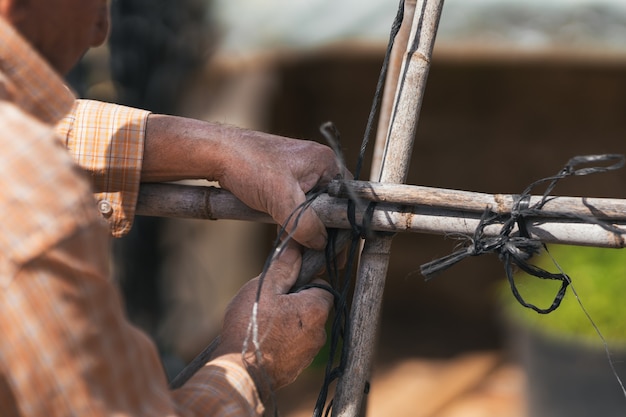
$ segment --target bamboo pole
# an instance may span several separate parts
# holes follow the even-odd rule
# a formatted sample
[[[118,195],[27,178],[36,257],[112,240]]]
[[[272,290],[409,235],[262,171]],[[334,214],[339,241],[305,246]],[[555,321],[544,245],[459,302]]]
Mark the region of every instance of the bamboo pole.
[[[377,127],[376,138],[373,153],[370,180],[375,181],[379,180],[380,171],[384,149],[389,129],[389,124],[393,109],[394,99],[407,47],[416,5],[416,0],[405,0],[402,24],[396,36],[390,56],[388,70],[383,93],[380,110],[379,121]]]
[[[344,417],[354,417],[360,415],[366,382],[370,374],[376,335],[379,321],[384,285],[388,267],[392,240],[392,236],[375,236],[366,240],[360,259],[358,276],[346,338],[348,349],[346,365],[339,380],[333,406],[333,416]],[[380,181],[386,183],[401,183],[405,181],[409,167],[417,123],[425,89],[426,81],[436,33],[444,0],[421,0],[416,2],[415,13],[397,92],[381,167]]]
[[[396,204],[417,205],[472,212],[482,212],[487,208],[497,214],[510,214],[514,208],[519,195],[503,194],[490,194],[432,187],[401,184],[389,184],[359,181],[334,181],[329,184],[328,194],[334,197],[345,198],[352,197],[375,202],[388,202]],[[535,216],[554,217],[561,217],[581,216],[594,217],[599,219],[626,220],[626,200],[618,199],[558,196],[548,196],[540,211]],[[528,201],[529,207],[543,201],[544,196],[530,195]]]
[[[369,224],[371,231],[423,233],[449,235],[472,235],[479,223],[482,211],[487,207],[500,214],[510,213],[515,195],[495,195],[417,186],[360,182],[348,182],[347,186],[354,186],[355,194],[362,198],[380,202],[373,211]],[[623,238],[595,224],[571,219],[572,215],[601,219],[626,230],[626,200],[618,199],[575,197],[550,197],[543,210],[524,220],[531,237],[549,243],[620,248],[626,246]],[[218,188],[172,184],[142,184],[137,205],[137,215],[217,220],[224,219],[274,223],[270,216],[251,209],[227,191]],[[346,229],[351,228],[346,212],[343,185],[333,182],[330,185],[330,192],[336,195],[322,195],[312,203],[312,207],[327,227]],[[499,224],[492,224],[484,230],[486,236],[496,236],[500,233]],[[363,213],[356,212],[356,222],[363,222]],[[541,196],[530,196],[530,203],[537,201]]]
[[[440,228],[417,229],[407,224],[401,224],[394,220],[395,216],[421,215],[425,214],[445,218],[460,217],[465,218],[475,213],[481,213],[487,208],[494,213],[503,215],[511,213],[518,198],[516,194],[491,194],[423,186],[356,181],[334,180],[329,185],[328,193],[312,203],[313,208],[327,226],[345,229],[352,227],[347,223],[345,200],[348,196],[379,203],[375,208],[373,231],[386,231],[429,232],[444,234],[454,232],[444,227]],[[156,183],[144,183],[141,187],[137,204],[137,214],[149,216],[215,220],[224,219],[274,223],[270,215],[251,209],[229,192],[220,188],[212,187]],[[545,217],[554,223],[567,222],[574,216],[594,218],[618,223],[626,220],[626,199],[561,196],[548,196],[541,210],[534,213],[532,217]],[[530,195],[528,201],[531,206],[540,201],[544,196]],[[376,220],[382,212],[392,214],[388,221]]]

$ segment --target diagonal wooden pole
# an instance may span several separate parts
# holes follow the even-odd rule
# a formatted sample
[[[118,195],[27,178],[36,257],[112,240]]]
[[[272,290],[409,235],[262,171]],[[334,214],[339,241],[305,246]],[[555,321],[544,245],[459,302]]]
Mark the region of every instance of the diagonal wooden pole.
[[[400,28],[395,38],[389,61],[388,69],[383,92],[377,127],[375,144],[373,152],[370,179],[373,181],[378,181],[380,174],[382,159],[389,129],[392,112],[394,111],[394,101],[397,88],[407,49],[416,6],[416,0],[404,0],[403,5],[403,16]]]
[[[360,415],[367,380],[370,373],[375,341],[379,320],[386,274],[388,267],[391,248],[392,236],[375,236],[366,240],[361,256],[346,341],[348,345],[348,352],[346,366],[338,383],[333,406],[333,416],[346,417],[355,417]],[[443,5],[443,0],[417,0],[415,7],[415,12],[398,85],[380,172],[380,183],[404,183],[408,172],[416,129],[437,30]]]

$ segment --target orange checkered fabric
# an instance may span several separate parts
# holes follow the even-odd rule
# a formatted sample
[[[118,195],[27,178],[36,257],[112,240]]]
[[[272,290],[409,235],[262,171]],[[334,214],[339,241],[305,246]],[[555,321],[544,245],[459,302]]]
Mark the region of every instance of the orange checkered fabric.
[[[0,413],[3,417],[110,416],[258,416],[263,412],[253,381],[243,368],[222,358],[210,362],[180,389],[170,392],[154,344],[125,318],[119,292],[109,279],[109,235],[106,224],[96,207],[111,214],[113,229],[120,233],[130,226],[139,178],[145,114],[117,106],[75,101],[60,79],[15,31],[0,17],[0,179],[0,378]],[[61,124],[65,142],[52,129],[73,107],[74,113]],[[113,209],[96,205],[91,194],[93,182],[100,202],[107,200]],[[64,144],[72,147],[72,153],[87,172],[74,163]]]
[[[127,233],[132,225],[139,188],[142,160],[145,128],[149,112],[122,106],[87,100],[76,100],[73,110],[57,125],[56,131],[65,141],[67,147],[76,162],[90,174],[95,196],[102,215],[108,220],[113,236],[120,237]]]

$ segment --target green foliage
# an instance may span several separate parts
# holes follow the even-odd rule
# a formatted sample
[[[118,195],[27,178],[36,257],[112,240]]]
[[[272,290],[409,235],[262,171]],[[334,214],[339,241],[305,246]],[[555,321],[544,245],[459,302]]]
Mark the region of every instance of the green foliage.
[[[584,307],[609,343],[613,347],[617,345],[626,346],[626,250],[554,245],[549,247],[549,255],[545,253],[532,259],[533,263],[551,272],[559,272],[550,255],[571,278],[573,287]],[[560,307],[555,311],[547,315],[539,314],[518,304],[512,295],[507,281],[501,294],[508,316],[539,330],[561,338],[574,338],[598,345],[601,341],[570,287]],[[549,307],[560,286],[560,282],[538,279],[519,271],[515,277],[519,292],[525,300],[541,308]]]

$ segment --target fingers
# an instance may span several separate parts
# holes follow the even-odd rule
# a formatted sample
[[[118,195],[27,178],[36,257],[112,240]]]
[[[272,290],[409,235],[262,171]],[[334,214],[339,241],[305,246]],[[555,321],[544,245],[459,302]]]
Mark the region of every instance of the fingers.
[[[317,317],[320,323],[325,323],[328,317],[329,312],[333,306],[334,298],[330,291],[320,288],[312,287],[292,295],[297,296],[306,297],[310,306],[312,316]],[[315,279],[310,283],[327,286],[329,285],[326,281],[319,279]]]
[[[287,227],[288,232],[293,230],[293,236],[296,241],[309,248],[320,251],[326,247],[328,237],[326,227],[317,214],[310,206],[300,212],[295,213]],[[327,175],[320,178],[318,182],[304,186],[302,181],[298,184],[297,188],[292,190],[292,196],[298,196],[294,199],[285,199],[281,201],[283,204],[279,208],[281,218],[287,219],[291,213],[299,207],[306,200],[305,193],[309,191],[316,186],[326,185],[331,179],[338,177],[338,169],[336,174],[331,177]],[[352,174],[344,168],[341,178],[352,179]],[[297,226],[294,231],[295,219],[298,216]],[[284,225],[284,222],[279,223]]]
[[[293,238],[306,247],[319,251],[324,250],[327,242],[327,233],[325,225],[323,223],[312,208],[308,207],[302,213],[298,221],[297,226],[293,232]],[[290,229],[294,226],[288,225],[288,229]]]
[[[294,239],[306,247],[317,250],[324,250],[327,240],[326,228],[313,209],[309,207],[300,212],[296,212],[302,203],[306,202],[306,193],[317,187],[326,185],[334,178],[342,175],[345,168],[338,166],[334,153],[329,147],[308,141],[295,141],[293,145],[307,150],[300,154],[307,157],[295,159],[290,169],[292,176],[284,179],[289,183],[284,185],[285,198],[280,199],[275,207],[276,211],[274,218],[278,220],[284,220],[280,224],[284,225],[287,218],[293,213],[292,219],[288,225],[288,230],[293,231]],[[294,218],[298,216],[297,227],[293,228],[296,222]]]
[[[296,280],[302,263],[301,246],[293,240],[285,241],[283,251],[274,257],[266,273],[261,303],[258,312],[258,325],[263,359],[257,363],[254,355],[248,356],[249,373],[262,366],[264,379],[267,375],[273,390],[290,383],[312,360],[326,340],[325,324],[333,304],[333,296],[328,292],[320,288],[311,288],[295,293],[289,293]],[[250,306],[254,301],[258,280],[249,281],[234,299],[227,312],[221,337],[222,340],[215,353],[221,355],[240,352],[248,333],[248,325],[250,318]],[[325,282],[317,279],[314,283],[321,284]]]
[[[286,241],[283,252],[273,260],[266,274],[266,284],[271,294],[289,294],[297,279],[302,263],[301,246],[293,240]],[[319,304],[326,311],[330,310],[333,304],[333,297],[330,292],[320,288],[311,288],[298,292],[298,294],[305,294],[307,299],[307,303]],[[325,281],[318,278],[311,282],[323,285],[329,284]]]
[[[302,204],[307,200],[303,190],[294,182],[282,188],[284,190],[284,198],[275,198],[275,205],[269,209],[270,214],[280,225],[284,225],[289,220],[286,226],[287,233],[292,233],[293,238],[299,243],[309,248],[317,250],[322,250],[326,247],[327,237],[326,227],[311,207],[302,208]]]

